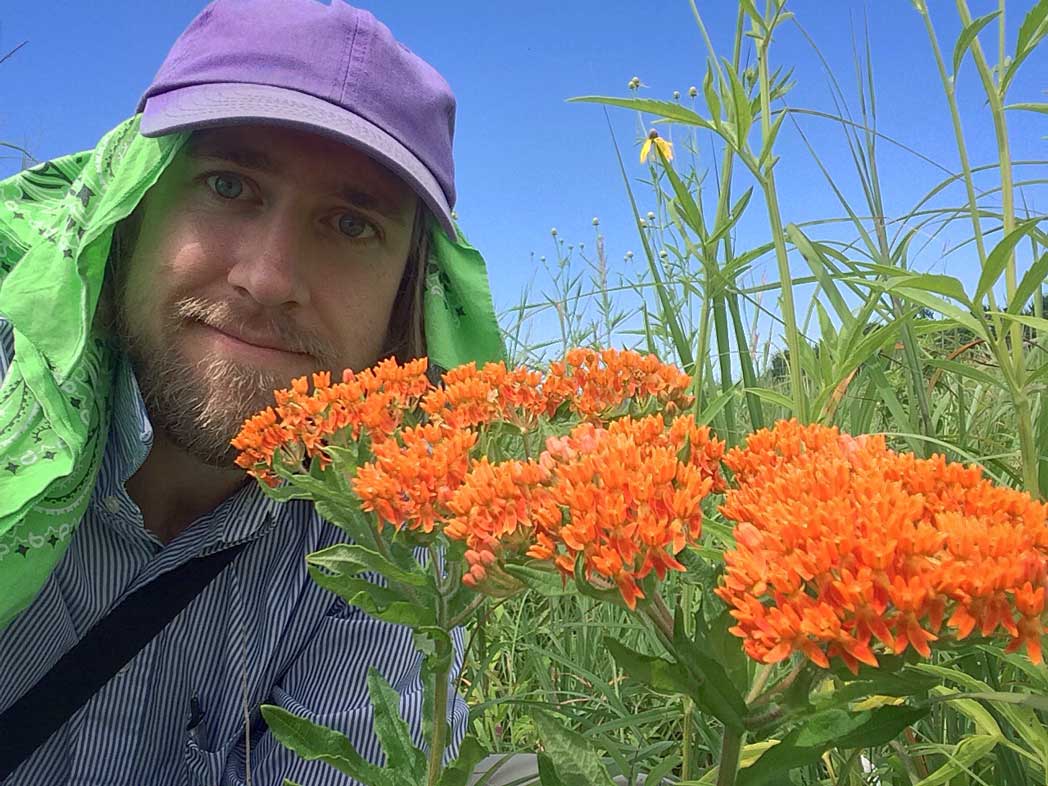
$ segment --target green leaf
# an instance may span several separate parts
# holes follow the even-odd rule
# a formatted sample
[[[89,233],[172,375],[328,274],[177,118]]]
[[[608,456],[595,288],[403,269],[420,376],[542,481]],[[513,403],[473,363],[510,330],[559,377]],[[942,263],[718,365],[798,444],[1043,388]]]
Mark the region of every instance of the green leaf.
[[[694,685],[680,666],[668,660],[659,657],[642,654],[609,637],[604,637],[604,644],[617,664],[632,679],[649,687],[657,693],[692,696],[698,700],[700,696],[701,685]]]
[[[743,150],[747,148],[747,137],[753,122],[751,101],[740,78],[733,68],[726,69],[732,91],[732,105],[733,110],[731,120],[735,124],[737,137],[736,141],[739,149]]]
[[[1007,90],[1019,67],[1033,51],[1041,40],[1048,32],[1048,0],[1039,0],[1027,14],[1019,30],[1015,53],[1010,64],[1007,68],[1001,81],[1000,93],[1003,97]]]
[[[906,728],[914,724],[930,712],[930,708],[899,705],[881,707],[872,711],[868,720],[850,733],[842,735],[834,742],[836,746],[842,748],[860,748],[884,745],[895,739]]]
[[[839,319],[845,324],[853,322],[854,318],[828,271],[829,265],[818,247],[817,248],[796,224],[791,223],[786,226],[785,231],[789,239],[801,254],[818,281],[820,287],[832,304]]]
[[[1008,263],[1016,245],[1037,226],[1043,217],[1037,217],[1019,223],[1006,235],[1001,239],[988,255],[981,274],[973,302],[977,304],[981,302],[1000,277]]]
[[[425,782],[427,771],[427,762],[425,754],[415,746],[411,738],[408,726],[400,714],[399,707],[400,696],[389,684],[376,668],[370,667],[367,674],[367,685],[374,712],[374,731],[386,756],[386,769],[401,772],[410,783],[419,784]]]
[[[342,773],[356,779],[369,786],[411,786],[394,778],[393,774],[366,761],[353,747],[345,735],[295,715],[276,705],[261,705],[260,710],[269,730],[279,742],[305,760],[320,760],[330,765]]]
[[[1033,102],[1020,102],[1018,103],[1010,104],[1005,106],[1004,109],[1009,110],[1028,111],[1042,113],[1048,113],[1048,102],[1041,103]]]
[[[995,316],[999,316],[1007,321],[1013,321],[1032,328],[1040,332],[1048,332],[1048,319],[1020,314],[1005,313],[999,312],[986,312],[990,315]]]
[[[728,213],[723,219],[723,223],[715,227],[712,234],[706,242],[708,248],[720,241],[736,224],[742,216],[752,196],[753,188],[751,187],[744,192],[731,208]]]
[[[764,168],[766,162],[772,154],[773,148],[779,132],[784,121],[787,115],[787,111],[780,111],[778,117],[774,120],[769,132],[768,137],[764,140],[760,154],[757,163],[758,168]]]
[[[745,392],[755,395],[764,400],[781,407],[788,411],[792,411],[793,405],[793,401],[783,394],[773,390],[765,388],[746,388]]]
[[[992,374],[970,365],[956,361],[932,358],[927,358],[924,362],[928,365],[972,380],[992,388],[1002,388],[1006,386],[1005,381],[1001,376]]]
[[[546,754],[541,752],[537,754],[537,763],[541,786],[564,786],[558,775],[552,759]]]
[[[722,722],[727,727],[740,732],[743,727],[743,718],[748,710],[738,688],[729,678],[725,669],[710,650],[708,642],[700,639],[697,631],[695,640],[691,640],[680,630],[675,630],[673,644],[674,650],[673,655],[677,663],[685,667],[681,670],[691,677],[691,695],[699,706]]]
[[[556,778],[553,782],[565,786],[614,786],[614,782],[611,778],[592,745],[583,735],[566,728],[551,715],[537,709],[531,711],[531,716],[534,721],[546,755]],[[543,774],[543,785],[547,786],[546,776]],[[540,760],[540,776],[543,765]]]
[[[544,597],[561,597],[575,594],[575,588],[573,583],[565,583],[563,576],[558,571],[545,569],[526,565],[506,564],[504,568],[506,572],[525,583],[529,588],[534,590]]]
[[[686,223],[698,237],[703,238],[707,235],[700,206],[672,166],[664,157],[661,149],[656,147],[657,154],[670,181],[677,200],[680,204],[683,211],[683,217]]]
[[[681,764],[681,758],[678,754],[666,758],[646,773],[643,782],[643,786],[660,786],[672,772],[675,768]]]
[[[592,103],[604,104],[652,114],[676,122],[715,130],[713,125],[706,119],[676,102],[650,99],[627,99],[605,96],[580,96],[567,99],[568,102]]]
[[[337,594],[350,604],[359,608],[372,617],[388,622],[405,625],[415,628],[436,625],[435,613],[433,609],[408,599],[394,589],[382,586],[366,580],[352,577],[327,575],[311,565],[309,572],[314,581],[320,586]]]
[[[1026,54],[1048,31],[1048,0],[1040,0],[1027,14],[1021,26],[1017,39],[1015,54],[1016,59]]]
[[[971,766],[984,759],[998,744],[1001,738],[985,735],[973,735],[962,740],[955,746],[942,746],[938,748],[950,758],[944,765],[919,782],[914,786],[940,786],[951,782],[953,778],[968,774]]]
[[[987,332],[977,318],[968,311],[962,309],[922,289],[900,286],[893,289],[913,301],[937,312],[966,328],[978,337],[988,339]]]
[[[314,497],[314,506],[317,512],[323,519],[336,526],[346,533],[356,542],[361,543],[370,542],[375,531],[374,525],[368,521],[364,513],[354,506],[337,503],[328,499]]]
[[[437,786],[465,786],[481,761],[488,753],[473,735],[464,738],[459,748],[458,756],[441,775],[437,782]]]
[[[980,31],[988,24],[1000,14],[999,10],[975,19],[963,29],[956,42],[953,55],[953,73],[955,78],[965,54]]]
[[[736,395],[742,383],[741,381],[736,383],[716,396],[712,401],[708,402],[701,412],[696,417],[696,421],[698,425],[709,425],[713,420]]]
[[[1006,310],[1010,313],[1015,314],[1020,313],[1030,300],[1035,296],[1039,296],[1041,287],[1048,276],[1048,253],[1045,253],[1030,267],[1019,284]]]
[[[815,713],[803,719],[798,727],[791,731],[776,745],[765,752],[754,765],[741,771],[737,780],[738,786],[761,786],[767,783],[774,777],[795,768],[817,762],[824,752],[833,746],[838,738],[847,736],[867,722],[871,714],[867,712],[853,714],[841,709],[830,709]]]
[[[712,120],[714,124],[719,124],[722,118],[721,106],[718,94],[713,83],[714,78],[712,65],[708,65],[703,84],[703,90],[711,116]]]
[[[969,299],[962,282],[957,278],[945,275],[933,274],[909,274],[890,278],[885,281],[885,285],[888,290],[909,289],[918,289],[924,291],[943,295],[957,301],[970,308],[973,301]]]
[[[307,564],[343,575],[353,575],[366,571],[377,572],[389,581],[408,585],[413,587],[424,588],[430,585],[430,575],[415,561],[413,570],[406,570],[396,565],[378,553],[361,545],[353,544],[339,543],[307,555]]]

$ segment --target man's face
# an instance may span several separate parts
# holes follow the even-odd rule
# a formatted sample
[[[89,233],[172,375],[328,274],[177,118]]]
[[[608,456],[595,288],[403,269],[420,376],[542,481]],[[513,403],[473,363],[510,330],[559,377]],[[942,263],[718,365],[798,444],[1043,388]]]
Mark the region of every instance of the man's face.
[[[139,206],[140,227],[133,251],[117,273],[117,304],[121,333],[133,363],[153,424],[194,456],[212,465],[228,465],[236,454],[228,444],[246,417],[272,403],[272,389],[287,387],[292,378],[318,370],[362,369],[379,359],[386,337],[390,315],[410,249],[417,199],[403,182],[365,155],[337,142],[304,131],[258,126],[209,129],[194,135]]]

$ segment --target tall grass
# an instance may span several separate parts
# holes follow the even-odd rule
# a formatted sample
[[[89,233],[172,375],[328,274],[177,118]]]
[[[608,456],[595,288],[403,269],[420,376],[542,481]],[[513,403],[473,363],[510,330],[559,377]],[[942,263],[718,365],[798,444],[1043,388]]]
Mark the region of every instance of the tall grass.
[[[856,44],[853,64],[829,64],[784,0],[739,0],[734,35],[722,45],[712,40],[695,0],[690,7],[706,48],[703,85],[674,101],[645,98],[635,79],[627,96],[577,98],[636,114],[640,140],[654,127],[677,142],[673,161],[656,152],[641,180],[633,178],[633,148],[618,151],[624,187],[636,223],[641,257],[611,264],[596,219],[593,239],[571,244],[555,231],[548,283],[502,316],[514,362],[539,364],[573,345],[628,345],[674,360],[694,375],[699,415],[732,445],[751,431],[783,417],[832,424],[852,433],[884,433],[901,449],[978,464],[991,476],[1041,497],[1048,493],[1048,374],[1044,282],[1048,269],[1048,226],[1032,206],[1044,198],[1046,160],[1012,161],[1007,122],[1012,112],[1048,112],[1037,97],[1011,95],[1015,75],[1048,32],[1048,0],[1007,10],[1022,19],[1016,39],[1009,40],[1004,1],[992,13],[973,19],[966,0],[956,0],[957,40],[943,42],[927,2],[891,3],[891,14],[911,13],[911,23],[924,29],[941,85],[957,158],[941,163],[893,138],[879,106],[869,37]],[[626,617],[582,599],[525,599],[501,606],[477,627],[475,671],[465,676],[469,698],[502,713],[478,732],[493,747],[511,751],[535,742],[522,710],[534,702],[554,705],[611,756],[624,774],[646,771],[697,779],[714,761],[721,732],[691,708],[625,686],[598,635],[630,628]],[[1048,775],[1048,714],[1041,708],[947,703],[876,758],[880,773],[865,773],[865,758],[832,754],[803,783],[920,783],[945,762],[954,784],[1041,784]],[[929,665],[938,692],[996,690],[1018,683],[1043,695],[1048,689],[1048,672],[986,646],[978,658]],[[822,187],[841,208],[838,214],[811,221],[792,221],[776,181],[783,139],[791,133],[813,174],[810,188]],[[813,58],[825,66],[831,111],[792,105],[790,64],[777,63],[775,41],[786,34],[804,36]],[[885,182],[913,174],[884,171],[883,146],[900,147],[938,173],[914,205],[887,205]],[[810,140],[810,123],[836,124],[854,172],[833,171]],[[948,253],[978,272],[975,285],[915,263],[948,234]],[[963,118],[981,116],[994,128],[996,159],[972,161]],[[717,581],[714,567],[705,582],[681,589],[688,611],[720,609],[706,592]],[[985,103],[962,110],[955,87],[960,79],[979,79]],[[699,171],[691,154],[701,144],[717,150],[715,170]],[[713,510],[707,529],[711,545],[730,537]],[[835,73],[855,72],[856,92],[849,101]],[[765,216],[764,231],[739,231],[740,219]],[[541,324],[558,327],[532,339]]]

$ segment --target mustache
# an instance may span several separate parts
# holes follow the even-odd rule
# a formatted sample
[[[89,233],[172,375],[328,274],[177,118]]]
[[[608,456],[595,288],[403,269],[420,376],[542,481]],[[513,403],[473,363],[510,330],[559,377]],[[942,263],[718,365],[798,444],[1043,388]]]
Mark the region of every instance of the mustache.
[[[267,336],[282,349],[311,356],[319,361],[330,361],[336,354],[329,345],[314,333],[294,326],[287,319],[281,320],[260,312],[246,311],[227,302],[211,302],[201,298],[193,297],[179,300],[174,304],[173,315],[176,321],[197,321],[221,331],[235,333],[244,331]]]

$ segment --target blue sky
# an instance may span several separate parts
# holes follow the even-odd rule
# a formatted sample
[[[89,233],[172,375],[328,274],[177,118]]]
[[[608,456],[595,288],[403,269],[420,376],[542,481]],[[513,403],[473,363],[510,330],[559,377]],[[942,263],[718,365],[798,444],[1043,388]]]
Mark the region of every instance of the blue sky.
[[[513,303],[530,280],[541,291],[545,276],[535,270],[538,255],[554,255],[551,226],[570,242],[593,242],[592,217],[599,216],[610,259],[619,265],[626,250],[640,250],[604,114],[598,106],[566,103],[567,97],[590,94],[628,96],[627,83],[634,74],[643,80],[642,96],[663,99],[702,82],[706,53],[687,0],[535,0],[526,4],[473,0],[377,2],[363,1],[410,47],[435,65],[453,85],[459,104],[456,144],[458,211],[464,230],[487,257],[496,302],[501,308]],[[88,147],[131,112],[177,34],[203,6],[202,0],[100,0],[56,5],[35,0],[5,0],[0,8],[0,56],[24,41],[29,42],[0,67],[0,140],[26,146],[38,160]],[[955,170],[957,161],[945,103],[921,20],[908,0],[796,0],[789,5],[836,72],[850,98],[855,98],[852,35],[861,38],[866,17],[873,48],[881,130]],[[841,214],[795,130],[785,127],[778,143],[780,200],[787,222]],[[833,111],[827,80],[812,50],[796,28],[787,24],[775,42],[773,60],[794,69],[797,85],[789,98],[791,105]],[[881,169],[889,213],[903,213],[941,177],[933,168],[884,144]],[[993,131],[970,60],[959,81],[967,137],[975,163],[993,160]],[[839,128],[824,121],[805,120],[805,132],[852,197],[858,199],[857,183]],[[1013,158],[1047,159],[1048,115],[1010,114]],[[1012,101],[1046,101],[1048,58],[1044,46],[1016,80]],[[735,4],[729,0],[697,0],[718,49],[729,55]],[[647,175],[637,160],[637,117],[624,110],[612,110],[612,123],[634,179]],[[959,29],[953,0],[928,0],[947,58]],[[762,205],[754,202],[739,229],[741,248],[768,240]],[[936,262],[936,241],[928,267],[973,279],[972,262],[961,255]],[[1009,3],[1010,42],[1032,0]],[[975,16],[997,9],[996,1],[969,0]],[[19,161],[0,159],[0,177],[17,171]],[[1033,208],[1045,213],[1044,192],[1031,195]],[[699,167],[711,163],[708,141],[700,151]],[[982,37],[995,53],[993,26]],[[641,185],[642,211],[652,201]]]

